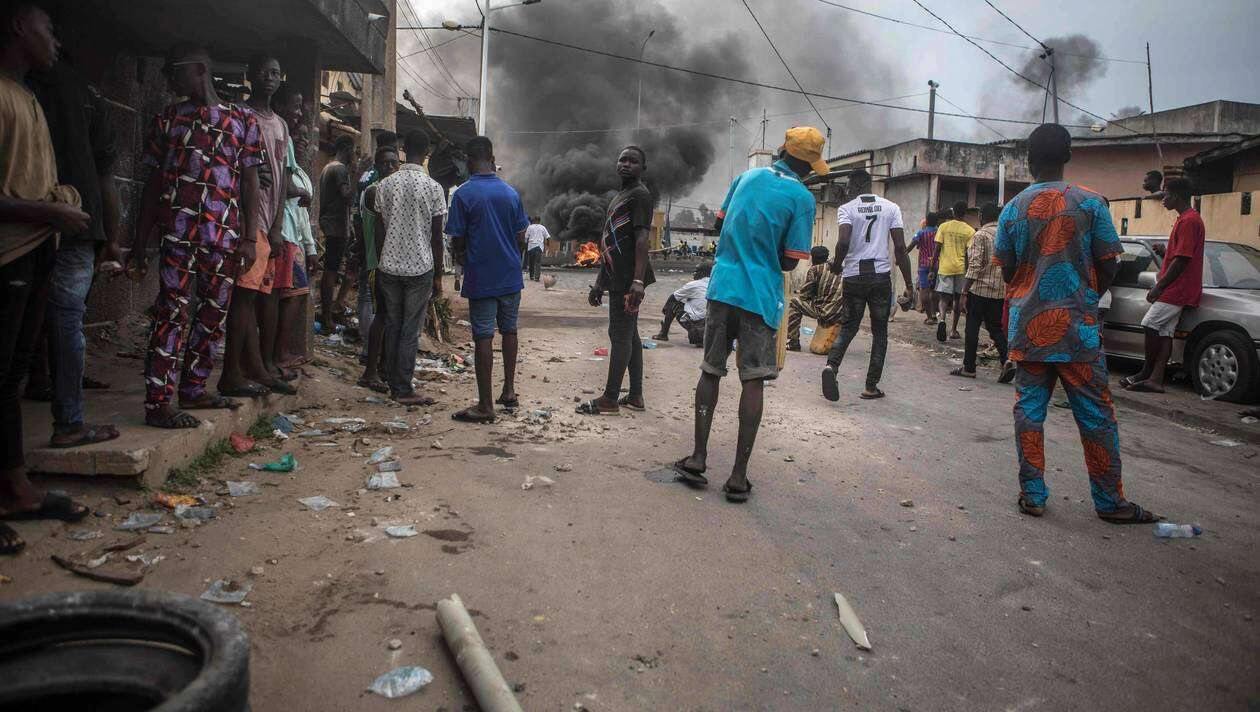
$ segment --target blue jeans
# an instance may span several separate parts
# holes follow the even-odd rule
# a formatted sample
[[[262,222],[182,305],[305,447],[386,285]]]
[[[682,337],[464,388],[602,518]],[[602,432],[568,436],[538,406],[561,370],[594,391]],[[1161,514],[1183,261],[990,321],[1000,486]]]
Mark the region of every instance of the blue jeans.
[[[469,300],[469,320],[474,341],[493,338],[494,332],[497,325],[500,334],[516,334],[518,329],[517,323],[521,292],[515,292],[510,294]]]
[[[418,349],[434,281],[432,270],[416,277],[392,275],[378,270],[377,275],[377,303],[383,307],[384,315],[382,363],[381,371],[389,387],[391,398],[413,394],[412,380]]]
[[[55,255],[46,314],[50,364],[53,386],[52,412],[55,432],[64,432],[76,429],[84,423],[83,381],[85,366],[85,337],[83,329],[87,296],[91,286],[95,267],[96,243],[82,240],[66,240],[61,243]]]

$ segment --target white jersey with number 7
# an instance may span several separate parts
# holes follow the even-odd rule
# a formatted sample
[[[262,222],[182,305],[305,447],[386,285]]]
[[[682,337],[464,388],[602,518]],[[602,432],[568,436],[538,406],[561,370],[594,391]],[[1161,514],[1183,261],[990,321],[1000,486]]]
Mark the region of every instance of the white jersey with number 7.
[[[890,234],[893,229],[904,228],[901,211],[898,205],[882,197],[871,194],[863,194],[838,208],[838,225],[852,225],[848,251],[843,262],[843,278],[863,274],[885,274],[891,272],[890,249]]]

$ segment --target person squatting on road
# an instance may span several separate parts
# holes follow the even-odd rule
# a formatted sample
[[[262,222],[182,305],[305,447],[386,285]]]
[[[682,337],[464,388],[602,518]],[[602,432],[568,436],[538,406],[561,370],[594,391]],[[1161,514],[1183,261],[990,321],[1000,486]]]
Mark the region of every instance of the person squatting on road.
[[[784,312],[783,273],[794,269],[799,261],[810,255],[816,202],[801,180],[812,171],[823,176],[830,170],[821,153],[825,141],[820,131],[812,127],[795,127],[788,130],[777,160],[771,167],[750,169],[736,178],[729,189],[717,219],[720,238],[710,284],[701,375],[696,388],[694,451],[672,465],[684,485],[706,487],[707,449],[721,378],[727,374],[727,361],[738,339],[739,353],[737,363],[741,385],[737,447],[732,473],[722,488],[729,502],[746,502],[754,485],[747,477],[747,469],[762,416],[765,381],[777,378],[776,334]]]
[[[626,146],[620,153],[615,167],[623,186],[609,204],[600,246],[601,268],[588,296],[590,305],[598,308],[607,290],[609,299],[609,367],[604,393],[599,397],[582,403],[575,409],[578,414],[597,415],[617,414],[621,405],[638,412],[646,409],[643,394],[643,347],[638,331],[638,312],[647,286],[656,282],[648,251],[648,236],[652,223],[653,197],[640,178],[647,167],[645,153],[638,146]],[[629,370],[629,389],[626,397],[619,397],[622,381]]]
[[[529,222],[518,192],[497,176],[493,145],[488,137],[478,136],[468,141],[465,151],[469,161],[470,178],[453,195],[446,229],[457,262],[464,267],[461,295],[469,300],[469,318],[474,341],[475,371],[478,389],[478,403],[452,414],[453,420],[472,423],[492,423],[495,419],[495,402],[513,410],[520,405],[514,386],[519,341],[517,320],[523,284],[520,256]],[[492,402],[493,338],[496,326],[502,338],[504,384],[499,398]]]
[[[1125,524],[1156,522],[1160,517],[1127,500],[1123,491],[1118,426],[1109,387],[1106,360],[1101,348],[1098,302],[1115,277],[1122,248],[1103,198],[1089,189],[1063,181],[1063,167],[1071,158],[1071,137],[1065,128],[1056,124],[1042,124],[1028,138],[1028,166],[1035,181],[1002,209],[994,245],[1010,299],[1008,336],[1010,360],[1016,363],[1014,420],[1020,489],[1017,504],[1022,513],[1039,517],[1044,513],[1049,493],[1045,480],[1044,420],[1056,382],[1062,382],[1081,437],[1096,515],[1110,523]]]
[[[699,264],[693,272],[693,279],[671,294],[662,310],[664,316],[660,330],[653,338],[659,341],[669,341],[669,331],[672,323],[675,319],[687,332],[689,345],[702,346],[707,312],[707,292],[713,265],[710,261],[706,261]]]
[[[887,350],[887,323],[893,307],[892,294],[893,287],[889,246],[891,238],[896,263],[905,282],[904,300],[907,305],[913,301],[913,282],[908,254],[905,247],[903,219],[899,206],[884,198],[870,193],[871,179],[868,173],[860,169],[850,174],[849,187],[856,197],[838,208],[839,232],[835,252],[829,267],[832,274],[843,274],[841,330],[828,355],[827,364],[822,373],[822,388],[825,399],[835,402],[840,398],[836,375],[848,347],[857,333],[865,310],[869,305],[872,342],[865,389],[859,396],[867,400],[885,397],[879,386]]]
[[[790,300],[788,307],[787,351],[801,351],[800,334],[802,319],[807,316],[816,320],[819,328],[831,327],[840,321],[843,304],[842,293],[842,278],[829,270],[827,264],[831,253],[826,246],[819,245],[810,249],[811,266],[797,295]]]
[[[999,210],[995,203],[986,203],[980,209],[982,227],[975,232],[967,249],[967,269],[960,299],[962,310],[966,312],[963,366],[951,371],[951,375],[975,379],[980,326],[984,325],[997,350],[1002,368],[998,382],[1009,383],[1015,375],[1014,365],[1007,360],[1007,334],[1002,322],[1005,291],[1000,266],[994,262],[994,246]]]

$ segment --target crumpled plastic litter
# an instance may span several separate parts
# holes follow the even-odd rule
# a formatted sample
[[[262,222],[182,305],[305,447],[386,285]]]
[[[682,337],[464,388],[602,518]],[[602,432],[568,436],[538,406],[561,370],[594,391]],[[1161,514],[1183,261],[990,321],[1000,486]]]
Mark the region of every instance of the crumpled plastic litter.
[[[372,490],[391,489],[401,487],[400,483],[395,472],[381,472],[371,474],[368,478],[366,485],[367,490]]]
[[[295,424],[291,417],[284,414],[278,414],[272,418],[272,428],[285,434],[289,434],[293,432],[295,428]]]
[[[642,344],[642,348],[648,350],[656,349],[658,345],[656,342],[646,340],[641,342]]]
[[[68,533],[68,538],[75,541],[86,541],[100,538],[103,536],[102,532],[95,530],[76,530]]]
[[[610,350],[606,347],[598,347],[593,350],[592,354],[595,356],[608,356]]]
[[[313,496],[299,499],[298,501],[309,509],[317,512],[332,507],[340,506],[336,502],[321,495],[319,496]]]
[[[196,506],[180,505],[175,508],[174,513],[177,519],[188,521],[192,520],[205,521],[216,517],[217,513],[214,508],[205,506]]]
[[[401,463],[395,460],[384,461],[376,465],[376,471],[380,473],[390,473],[402,471],[402,467]]]
[[[263,464],[253,463],[249,463],[248,468],[258,470],[276,472],[290,472],[294,470],[297,464],[295,457],[292,453],[285,453],[282,457],[275,461]]]
[[[369,689],[373,693],[392,699],[409,695],[416,692],[433,681],[433,676],[427,669],[416,666],[404,666],[395,669],[376,678]]]
[[[555,484],[555,480],[543,475],[527,475],[525,481],[521,486],[521,490],[528,490],[533,489],[536,483],[549,487]]]
[[[410,431],[410,427],[406,422],[400,421],[384,421],[379,424],[384,427],[386,431],[392,434]]]
[[[240,582],[219,579],[212,582],[207,590],[199,596],[203,600],[217,603],[230,604],[240,604],[252,589],[252,583],[246,581]]]
[[[176,533],[174,527],[167,525],[163,525],[161,526],[154,526],[147,529],[146,531],[150,533],[168,535]]]
[[[133,512],[128,518],[114,528],[117,530],[124,531],[131,531],[145,529],[156,524],[162,520],[163,516],[161,513],[151,512]]]
[[[384,446],[373,452],[368,460],[368,464],[377,464],[388,460],[393,456],[394,448],[391,446]]]
[[[256,482],[248,481],[226,481],[230,497],[236,497],[256,495],[260,493],[259,487]]]
[[[385,531],[390,537],[397,538],[408,538],[418,535],[414,525],[398,525],[386,527]]]
[[[125,557],[128,562],[143,564],[144,568],[150,568],[166,558],[166,557],[155,552],[148,552],[132,555],[128,555]]]
[[[296,434],[301,438],[318,437],[328,435],[329,433],[321,429],[309,429]]]
[[[173,509],[181,505],[190,506],[194,506],[200,503],[196,497],[189,495],[180,495],[158,492],[153,497],[153,502],[169,509]]]
[[[367,427],[366,419],[355,417],[335,417],[333,418],[327,418],[322,421],[325,424],[333,426],[335,430],[347,432],[357,432]]]
[[[241,454],[247,453],[251,451],[256,447],[256,440],[248,435],[232,432],[229,437],[229,441],[230,445],[235,452]]]
[[[801,326],[801,334],[806,336],[810,336],[814,335],[815,331],[814,327],[805,326]]]

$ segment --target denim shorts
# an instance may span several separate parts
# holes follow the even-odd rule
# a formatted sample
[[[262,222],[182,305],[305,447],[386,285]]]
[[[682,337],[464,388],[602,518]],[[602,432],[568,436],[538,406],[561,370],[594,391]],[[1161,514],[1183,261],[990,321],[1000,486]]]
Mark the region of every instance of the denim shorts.
[[[518,329],[517,324],[521,292],[517,292],[505,295],[469,300],[469,319],[474,340],[488,339],[493,337],[496,325],[500,334],[516,334]]]
[[[732,305],[710,299],[707,303],[707,311],[703,343],[704,355],[700,367],[703,372],[719,377],[727,375],[727,363],[730,353],[735,350],[738,342],[737,364],[740,381],[772,380],[777,378],[779,371],[777,363],[777,331],[769,327],[761,316]]]

